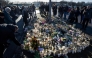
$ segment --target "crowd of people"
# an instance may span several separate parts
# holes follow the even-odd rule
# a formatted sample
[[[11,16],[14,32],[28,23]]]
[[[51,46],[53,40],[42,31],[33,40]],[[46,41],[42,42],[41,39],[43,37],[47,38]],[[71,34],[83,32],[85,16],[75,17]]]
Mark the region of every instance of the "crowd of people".
[[[82,25],[82,29],[86,29],[86,28],[89,22],[90,23],[91,23],[92,15],[92,7],[90,6],[84,6],[78,7],[80,6],[72,7],[65,5],[64,6],[62,5],[57,6],[56,4],[53,4],[52,7],[53,16],[56,16],[58,13],[58,17],[60,17],[62,19],[67,20],[71,23],[78,23],[78,17],[81,16],[80,22]],[[44,15],[45,16],[49,16],[45,14],[48,13],[49,13],[49,4],[46,4],[42,3],[39,8],[41,16]],[[68,19],[67,16],[67,15],[69,15]],[[47,10],[48,10],[48,11],[47,12]]]
[[[11,40],[17,45],[23,47],[23,45],[18,42],[15,37],[15,33],[18,29],[18,27],[16,23],[16,19],[18,18],[18,15],[22,14],[23,20],[23,21],[26,27],[28,24],[28,18],[30,18],[30,20],[34,20],[33,19],[36,15],[36,8],[34,4],[30,5],[32,6],[22,6],[21,8],[17,6],[12,6],[1,8],[0,9],[0,47],[1,45],[0,52],[0,58],[3,58],[3,53],[5,49],[5,48],[7,45],[8,44],[7,41],[8,40],[10,39]],[[71,24],[74,23],[78,23],[78,16],[81,16],[81,20],[80,22],[82,25],[82,29],[86,29],[86,28],[89,22],[90,23],[91,23],[92,15],[92,7],[88,6],[84,6],[80,8],[81,7],[75,7],[77,8],[66,6],[68,5],[64,6],[62,5],[58,6],[55,4],[53,4],[52,7],[53,16],[56,16],[58,12],[58,17],[62,19],[67,20],[66,16],[69,14],[68,20]],[[47,2],[46,4],[42,3],[42,5],[41,3],[39,7],[40,13],[41,17],[42,15],[48,17],[49,11],[49,5]]]
[[[8,7],[0,8],[0,47],[1,45],[0,52],[0,58],[3,58],[3,54],[6,49],[10,44],[8,41],[11,40],[12,41],[17,45],[21,47],[22,47],[24,46],[20,43],[18,41],[16,38],[15,33],[18,32],[18,27],[16,23],[16,19],[18,18],[17,13],[18,15],[17,9],[19,9],[15,7],[17,6],[11,6],[13,7]]]
[[[35,7],[33,3],[31,6],[22,6],[20,7],[15,5],[13,6],[14,5],[10,6],[6,6],[2,8],[0,8],[0,47],[1,45],[0,52],[0,58],[3,58],[3,54],[5,50],[8,46],[9,45],[8,40],[12,40],[16,45],[23,47],[23,44],[19,43],[17,39],[16,38],[15,33],[18,33],[18,29],[19,29],[16,22],[16,19],[18,19],[19,15],[22,15],[25,28],[28,24],[28,18],[30,18],[30,20],[34,18],[36,15]]]

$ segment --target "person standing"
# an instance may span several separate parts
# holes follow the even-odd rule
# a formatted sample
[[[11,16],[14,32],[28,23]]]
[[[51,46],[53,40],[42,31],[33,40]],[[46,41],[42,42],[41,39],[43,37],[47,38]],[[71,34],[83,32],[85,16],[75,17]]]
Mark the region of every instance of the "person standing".
[[[18,30],[18,26],[17,25],[9,24],[0,24],[0,58],[3,58],[3,54],[9,43],[6,42],[9,40],[13,41],[16,45],[23,47],[23,44],[20,44],[15,37],[14,33]]]
[[[56,4],[53,4],[52,8],[53,12],[53,16],[56,16],[57,12],[57,8]]]
[[[45,7],[43,3],[42,3],[39,8],[40,12],[40,15],[43,15],[44,13],[44,11]]]
[[[70,19],[69,22],[71,24],[73,24],[75,20],[75,10],[73,8],[70,13],[69,18]]]
[[[58,10],[59,15],[58,15],[61,19],[63,15],[63,7],[60,5],[58,9]]]
[[[16,8],[12,7],[11,8],[10,14],[14,23],[14,25],[16,25],[16,21],[17,17],[14,11],[15,9]]]
[[[80,14],[80,10],[78,6],[75,11],[75,22],[78,23],[78,17]]]
[[[63,8],[64,12],[64,18],[66,21],[66,17],[68,13],[68,6],[67,5],[63,7],[64,9]]]
[[[83,12],[84,16],[84,19],[82,25],[82,29],[86,29],[87,26],[90,18],[90,10],[88,5]]]
[[[36,16],[36,8],[34,4],[32,4],[33,14],[33,16]]]
[[[29,6],[28,13],[29,11],[30,16],[30,20],[34,19],[33,18],[32,10],[32,6]]]
[[[80,12],[81,16],[81,20],[80,23],[82,24],[84,17],[83,11],[85,10],[85,6],[84,5],[81,9],[81,14]]]
[[[46,3],[45,8],[45,16],[48,17],[49,13],[49,5],[50,4]]]
[[[10,7],[6,7],[4,11],[3,10],[5,18],[5,23],[10,24],[14,24],[14,23],[10,15],[11,8]]]
[[[27,7],[24,7],[23,12],[22,10],[23,21],[25,24],[26,27],[28,24],[28,19],[27,21],[28,15]]]

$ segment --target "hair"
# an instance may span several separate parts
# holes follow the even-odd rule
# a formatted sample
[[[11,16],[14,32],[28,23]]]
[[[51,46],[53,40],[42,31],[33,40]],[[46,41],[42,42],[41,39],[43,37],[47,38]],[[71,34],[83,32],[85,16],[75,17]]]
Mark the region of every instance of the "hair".
[[[13,7],[11,7],[11,9],[16,9]]]

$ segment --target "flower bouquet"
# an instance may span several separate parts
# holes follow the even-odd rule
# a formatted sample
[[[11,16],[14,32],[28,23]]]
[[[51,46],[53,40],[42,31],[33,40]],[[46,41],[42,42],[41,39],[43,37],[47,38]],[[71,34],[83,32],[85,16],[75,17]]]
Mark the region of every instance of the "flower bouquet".
[[[30,41],[31,45],[31,46],[33,50],[37,50],[39,45],[39,42],[36,37],[33,36],[31,42]]]

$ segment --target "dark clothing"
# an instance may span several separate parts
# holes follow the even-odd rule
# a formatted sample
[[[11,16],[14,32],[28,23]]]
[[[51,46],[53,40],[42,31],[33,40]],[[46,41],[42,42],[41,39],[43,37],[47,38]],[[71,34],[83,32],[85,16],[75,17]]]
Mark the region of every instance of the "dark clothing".
[[[58,9],[59,17],[61,17],[62,19],[63,13],[63,7],[61,6],[60,5]]]
[[[57,13],[57,6],[56,5],[52,7],[53,11],[53,15],[56,15]]]
[[[32,9],[33,7],[33,12],[35,12],[35,6],[33,4]]]
[[[73,9],[70,13],[69,17],[70,21],[70,23],[74,23],[75,19],[75,11]]]
[[[39,8],[39,9],[44,10],[45,9],[45,5],[41,5]]]
[[[63,10],[64,12],[64,18],[66,21],[67,18],[66,17],[68,13],[68,6],[65,6]]]
[[[64,8],[64,12],[67,12],[68,10],[68,6],[65,6]]]
[[[48,13],[49,11],[49,5],[45,5],[45,9]]]
[[[16,20],[17,17],[13,10],[11,10],[10,14],[12,18],[15,18]]]
[[[83,13],[84,9],[82,9],[80,15],[81,13],[81,19],[80,23],[82,23],[84,18],[84,17]]]
[[[80,15],[80,11],[78,10],[76,10],[75,13],[76,16],[79,16]]]
[[[90,9],[84,10],[84,11],[83,15],[84,13],[84,18],[90,18]]]
[[[7,45],[7,40],[9,40],[13,41],[16,45],[20,46],[21,45],[16,39],[14,34],[15,32],[15,27],[13,25],[1,24],[0,25],[0,48],[1,46],[0,51],[0,58],[2,58],[4,50],[5,50],[5,45]]]
[[[28,16],[28,12],[26,11],[24,11],[23,21],[24,21],[26,27],[28,24],[27,20]]]
[[[15,30],[15,26],[14,28],[13,25],[1,24],[0,25],[0,44],[2,44],[6,43],[8,39],[12,40],[15,44],[20,45],[20,44],[16,39],[14,34]]]
[[[92,15],[92,8],[90,8],[89,11],[89,23],[91,23]]]
[[[13,21],[10,15],[11,14],[8,14],[4,9],[4,13],[5,23],[9,24],[13,24]]]
[[[1,24],[5,23],[4,18],[0,18],[0,24]]]
[[[39,7],[40,13],[40,14],[44,14],[45,6],[46,5],[42,5]]]
[[[59,5],[58,12],[63,12],[63,8],[64,7],[60,6]]]
[[[49,10],[49,5],[45,5],[45,15],[48,16],[49,12],[48,14]]]
[[[92,19],[92,8],[90,9],[91,13],[90,14]]]
[[[3,58],[3,53],[5,49],[4,45],[0,44],[0,58]]]
[[[83,22],[82,25],[83,23],[82,28],[85,29],[87,27],[89,20],[88,18],[84,18]]]
[[[87,9],[83,11],[85,12],[83,13],[84,15],[84,19],[82,24],[83,24],[82,28],[85,29],[87,27],[90,17],[90,16],[89,12],[90,14],[89,9]]]
[[[78,11],[77,9],[75,12],[75,19],[76,21],[74,22],[78,23],[78,17],[80,13],[79,9]]]
[[[15,19],[16,21],[17,17],[13,10],[11,10],[10,14],[14,23],[12,23],[16,25]]]

